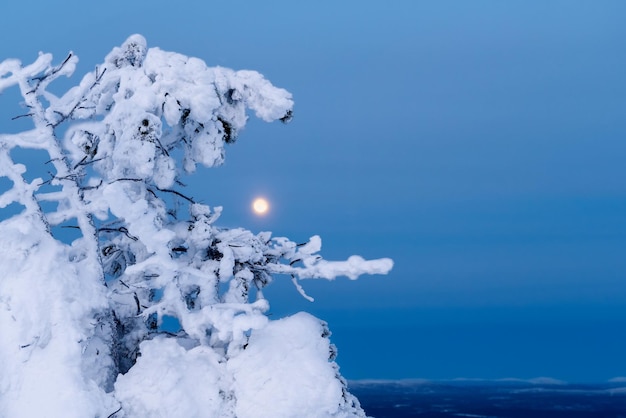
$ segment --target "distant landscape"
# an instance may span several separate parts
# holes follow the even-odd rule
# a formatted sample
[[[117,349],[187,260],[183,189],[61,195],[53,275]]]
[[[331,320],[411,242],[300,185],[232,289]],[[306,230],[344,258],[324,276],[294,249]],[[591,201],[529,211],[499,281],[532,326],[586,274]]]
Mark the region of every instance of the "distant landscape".
[[[349,382],[350,389],[359,399],[368,416],[379,418],[440,417],[493,417],[506,418],[549,417],[577,418],[598,417],[611,418],[626,417],[626,378],[616,378],[604,383],[586,384],[567,383],[547,378],[529,380],[505,379],[492,381],[472,379],[461,379],[446,381],[412,380],[362,380]]]

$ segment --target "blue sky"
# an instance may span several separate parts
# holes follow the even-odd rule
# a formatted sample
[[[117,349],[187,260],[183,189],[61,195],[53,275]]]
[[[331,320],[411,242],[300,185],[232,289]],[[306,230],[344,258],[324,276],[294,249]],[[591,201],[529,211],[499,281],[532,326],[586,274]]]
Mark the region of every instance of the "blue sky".
[[[626,161],[626,3],[619,1],[373,1],[313,2],[273,1],[189,2],[184,5],[163,1],[90,3],[74,0],[56,4],[36,0],[26,10],[15,1],[2,7],[0,58],[18,58],[31,63],[38,51],[53,52],[59,61],[71,49],[81,58],[77,73],[88,72],[131,33],[143,33],[150,45],[202,58],[210,65],[253,69],[295,94],[295,118],[289,126],[252,121],[228,152],[224,168],[201,171],[189,184],[190,194],[208,204],[225,206],[221,224],[268,231],[300,240],[319,233],[327,259],[341,259],[356,253],[370,258],[392,257],[396,264],[391,275],[350,281],[302,283],[316,301],[312,304],[299,297],[288,280],[278,280],[268,291],[274,317],[305,309],[329,321],[343,374],[349,378],[491,378],[548,376],[571,381],[597,381],[626,375]],[[256,194],[264,194],[272,201],[273,213],[261,220],[250,215],[249,203]],[[0,130],[15,130],[10,93],[0,97]]]

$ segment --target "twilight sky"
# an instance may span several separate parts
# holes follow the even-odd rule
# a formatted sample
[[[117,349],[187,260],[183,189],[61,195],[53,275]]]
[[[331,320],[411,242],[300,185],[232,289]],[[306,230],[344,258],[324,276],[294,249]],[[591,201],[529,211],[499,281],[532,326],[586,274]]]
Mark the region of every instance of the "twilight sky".
[[[288,125],[265,123],[252,119],[236,144],[228,148],[225,167],[202,171],[188,180],[189,194],[211,206],[225,206],[220,224],[274,232],[301,241],[316,233],[322,236],[325,259],[343,259],[353,254],[393,258],[396,266],[390,275],[332,282],[303,282],[306,291],[317,300],[312,304],[300,297],[287,278],[279,278],[267,292],[274,318],[304,309],[329,322],[343,375],[349,378],[528,378],[547,376],[570,381],[601,381],[626,374],[626,24],[625,1],[443,1],[244,1],[212,2],[124,1],[90,2],[67,0],[61,5],[35,0],[26,9],[17,2],[3,5],[0,17],[0,60],[14,57],[30,64],[39,51],[52,52],[60,62],[71,49],[81,58],[74,83],[134,32],[146,36],[149,45],[201,58],[209,65],[258,70],[276,85],[292,91],[296,103],[294,120]],[[0,131],[15,130],[15,97],[0,96]],[[273,211],[266,217],[254,218],[249,207],[256,194],[268,197]]]

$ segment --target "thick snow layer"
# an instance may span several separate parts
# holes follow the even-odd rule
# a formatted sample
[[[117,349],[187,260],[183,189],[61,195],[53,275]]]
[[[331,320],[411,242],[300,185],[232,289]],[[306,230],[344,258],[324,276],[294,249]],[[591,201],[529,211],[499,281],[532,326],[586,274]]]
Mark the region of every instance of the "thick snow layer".
[[[177,343],[176,339],[159,337],[152,340],[142,342],[140,346],[141,356],[131,370],[119,378],[115,384],[116,394],[123,407],[125,417],[159,418],[182,417],[189,418],[234,417],[233,412],[234,397],[227,390],[231,386],[224,362],[210,347],[198,346],[187,350]]]
[[[234,379],[234,392],[238,400],[236,407],[237,418],[285,418],[305,416],[309,418],[354,417],[361,417],[365,416],[354,397],[347,392],[343,380],[339,377],[338,366],[332,360],[335,350],[328,339],[328,331],[325,324],[318,319],[306,313],[300,313],[290,317],[270,322],[265,328],[253,331],[247,347],[239,355],[228,362],[228,368]]]
[[[107,372],[111,365],[106,349],[107,345],[98,340],[96,322],[91,319],[107,306],[105,290],[98,281],[90,280],[90,266],[68,263],[66,245],[58,243],[41,229],[41,220],[30,216],[18,216],[0,223],[0,316],[0,416],[9,418],[56,417],[82,417],[106,416],[116,409],[116,401],[104,392],[112,377]],[[90,349],[90,345],[103,346],[103,350],[96,354]]]
[[[321,321],[304,312],[293,316],[268,323],[265,328],[254,330],[245,348],[231,357],[222,358],[209,347],[199,346],[186,349],[174,339],[159,337],[140,344],[141,357],[126,375],[120,376],[115,385],[117,397],[122,403],[125,416],[152,418],[180,416],[192,418],[232,417],[245,418],[324,418],[365,417],[356,399],[346,391],[345,384],[338,374],[338,367],[332,360],[334,349],[328,339],[328,330]]]

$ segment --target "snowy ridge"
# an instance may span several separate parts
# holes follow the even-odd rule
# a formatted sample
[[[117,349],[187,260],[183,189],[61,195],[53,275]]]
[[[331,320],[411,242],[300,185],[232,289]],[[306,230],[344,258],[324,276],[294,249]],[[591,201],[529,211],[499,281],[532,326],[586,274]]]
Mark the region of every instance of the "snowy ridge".
[[[41,54],[33,64],[25,66],[13,59],[0,62],[0,91],[14,86],[21,91],[27,113],[16,116],[32,119],[34,129],[18,134],[0,135],[0,175],[13,185],[0,193],[0,209],[16,204],[22,211],[0,222],[0,386],[0,417],[248,417],[362,417],[366,416],[340,374],[326,324],[305,313],[271,322],[265,314],[270,307],[262,292],[278,275],[289,275],[299,291],[307,297],[298,279],[333,279],[342,275],[354,280],[361,274],[386,274],[394,265],[390,259],[368,260],[354,256],[345,261],[323,261],[320,236],[303,243],[239,228],[227,229],[215,225],[223,208],[203,206],[187,195],[178,179],[184,173],[192,173],[198,164],[215,168],[224,162],[226,145],[234,143],[246,124],[248,110],[265,121],[290,121],[293,103],[290,93],[271,84],[256,72],[207,67],[202,60],[148,47],[144,37],[135,34],[108,54],[103,63],[60,97],[46,90],[57,77],[72,75],[78,59],[72,54],[55,66],[50,54]],[[49,177],[25,181],[26,167],[11,160],[15,147],[47,152]],[[180,325],[178,330],[164,330],[162,324],[165,317]],[[74,238],[63,238],[62,230],[75,231]]]

